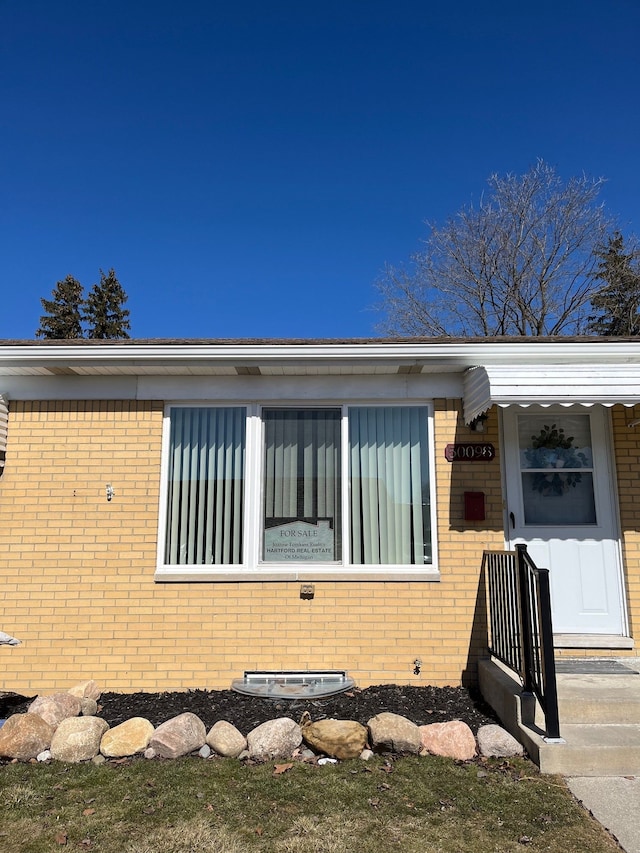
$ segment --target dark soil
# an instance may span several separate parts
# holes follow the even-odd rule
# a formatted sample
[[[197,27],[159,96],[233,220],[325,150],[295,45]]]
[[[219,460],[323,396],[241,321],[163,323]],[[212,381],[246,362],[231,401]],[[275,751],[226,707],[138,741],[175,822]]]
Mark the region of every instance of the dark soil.
[[[498,721],[491,709],[482,699],[479,693],[460,687],[447,687],[382,685],[369,687],[361,690],[356,688],[322,699],[270,699],[249,697],[230,690],[151,693],[141,692],[131,694],[103,693],[99,701],[99,715],[113,727],[134,716],[144,717],[156,726],[183,712],[192,712],[200,718],[208,729],[220,719],[234,724],[244,735],[265,721],[285,716],[298,721],[306,710],[314,721],[325,718],[350,719],[364,724],[376,714],[387,711],[402,715],[419,725],[452,720],[461,720],[467,723],[475,734],[481,725]],[[29,703],[24,697],[0,693],[0,719],[26,710]]]

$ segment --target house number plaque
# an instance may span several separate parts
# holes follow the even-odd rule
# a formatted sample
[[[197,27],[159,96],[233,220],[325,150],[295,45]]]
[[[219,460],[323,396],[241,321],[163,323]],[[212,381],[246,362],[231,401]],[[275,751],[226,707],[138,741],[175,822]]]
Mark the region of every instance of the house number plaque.
[[[492,443],[456,443],[445,446],[445,457],[449,462],[478,461],[489,462],[495,458],[495,449]]]

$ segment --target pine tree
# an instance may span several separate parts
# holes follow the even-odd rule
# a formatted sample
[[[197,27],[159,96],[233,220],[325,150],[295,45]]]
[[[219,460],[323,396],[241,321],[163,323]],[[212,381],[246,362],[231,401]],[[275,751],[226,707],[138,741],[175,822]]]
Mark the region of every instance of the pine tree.
[[[41,299],[42,306],[46,314],[40,317],[40,326],[36,331],[36,337],[51,339],[75,339],[83,337],[81,308],[83,303],[83,287],[72,275],[67,275],[65,279],[57,282],[56,286],[52,293],[52,299]]]
[[[84,313],[83,318],[87,324],[87,337],[94,339],[126,339],[130,337],[128,333],[130,328],[129,317],[129,311],[123,307],[128,298],[117,278],[112,267],[106,274],[100,269],[100,284],[94,284],[84,304]]]
[[[594,275],[594,280],[604,282],[604,286],[591,297],[591,306],[597,313],[589,317],[589,331],[597,335],[608,336],[634,336],[640,334],[640,249],[627,250],[621,233],[617,231],[608,240],[607,245],[596,250],[595,255],[600,260]]]

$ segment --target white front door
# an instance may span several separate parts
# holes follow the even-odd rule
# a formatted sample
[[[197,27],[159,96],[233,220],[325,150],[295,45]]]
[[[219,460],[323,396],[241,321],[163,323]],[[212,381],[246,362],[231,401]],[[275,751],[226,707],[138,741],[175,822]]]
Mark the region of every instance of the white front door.
[[[549,569],[554,633],[623,634],[625,625],[622,597],[620,546],[611,469],[606,413],[602,407],[595,406],[590,409],[505,409],[503,416],[507,497],[507,539],[512,546],[523,541],[537,567]]]

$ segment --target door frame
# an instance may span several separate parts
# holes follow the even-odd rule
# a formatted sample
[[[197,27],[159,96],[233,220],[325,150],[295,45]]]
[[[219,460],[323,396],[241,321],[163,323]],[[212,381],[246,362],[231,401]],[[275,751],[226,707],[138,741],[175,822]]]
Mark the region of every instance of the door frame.
[[[628,647],[624,642],[616,644],[613,640],[618,636],[623,640],[629,637],[629,617],[625,579],[625,569],[623,557],[618,481],[613,442],[613,434],[610,408],[596,404],[586,407],[576,404],[569,406],[542,406],[534,404],[525,407],[514,403],[506,407],[500,407],[498,420],[500,447],[502,493],[503,497],[503,522],[505,550],[512,550],[514,541],[511,537],[511,521],[509,515],[509,496],[508,457],[505,430],[505,409],[509,409],[511,414],[517,417],[518,409],[533,414],[562,414],[572,410],[577,413],[590,413],[596,407],[601,410],[603,427],[602,434],[604,445],[601,449],[606,456],[611,490],[610,496],[611,506],[612,537],[615,542],[618,572],[618,603],[620,614],[621,634],[600,634],[575,632],[558,634],[554,633],[555,646],[579,647]],[[571,637],[582,638],[583,642],[571,643]],[[522,537],[518,537],[518,541],[527,541]]]

